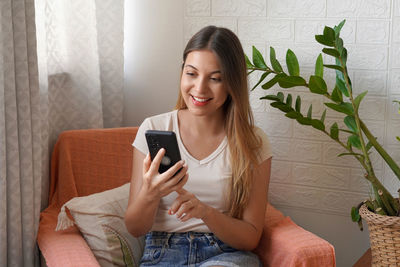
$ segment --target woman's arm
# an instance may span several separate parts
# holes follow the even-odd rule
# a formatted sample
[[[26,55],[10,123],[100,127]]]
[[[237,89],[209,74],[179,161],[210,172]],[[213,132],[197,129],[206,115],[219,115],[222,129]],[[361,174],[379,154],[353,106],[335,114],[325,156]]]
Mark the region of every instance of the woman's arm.
[[[183,189],[178,190],[179,196],[171,207],[170,214],[174,214],[183,221],[195,217],[203,220],[210,230],[224,242],[237,249],[244,250],[253,250],[257,245],[261,236],[263,227],[268,195],[268,188],[270,176],[271,162],[271,157],[254,168],[253,177],[253,184],[251,189],[249,203],[244,211],[242,220],[233,218],[201,202],[192,194]]]
[[[152,227],[159,203],[161,198],[169,194],[174,191],[181,189],[188,179],[187,170],[187,165],[182,161],[177,163],[164,173],[160,174],[158,172],[159,165],[165,153],[165,149],[160,149],[152,163],[149,154],[146,156],[134,147],[130,193],[128,205],[125,215],[125,223],[128,230],[132,235],[137,237],[146,234]]]

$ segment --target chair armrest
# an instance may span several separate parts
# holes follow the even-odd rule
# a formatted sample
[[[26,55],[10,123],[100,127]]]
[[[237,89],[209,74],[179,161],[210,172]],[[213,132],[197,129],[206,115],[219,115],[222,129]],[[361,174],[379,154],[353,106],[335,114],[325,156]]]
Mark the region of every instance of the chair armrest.
[[[94,255],[76,227],[72,227],[66,230],[56,232],[55,229],[57,221],[57,212],[45,210],[41,215],[37,240],[39,247],[48,267],[100,267]]]
[[[254,251],[258,255],[265,266],[281,267],[317,267],[321,266],[328,267],[336,267],[334,247],[330,243],[314,234],[305,230],[296,224],[288,217],[287,217],[273,225],[266,223],[264,227],[262,236],[258,246]]]

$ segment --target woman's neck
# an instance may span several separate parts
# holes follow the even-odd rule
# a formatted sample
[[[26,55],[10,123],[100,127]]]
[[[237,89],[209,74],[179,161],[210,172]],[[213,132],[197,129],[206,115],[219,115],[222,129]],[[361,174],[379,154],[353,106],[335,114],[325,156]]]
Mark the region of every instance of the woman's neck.
[[[190,132],[191,135],[199,136],[204,135],[204,136],[211,135],[218,135],[225,134],[224,131],[224,116],[223,112],[216,113],[212,115],[208,116],[204,115],[205,116],[192,115],[188,109],[184,109],[179,111],[178,115],[180,127],[181,131]]]

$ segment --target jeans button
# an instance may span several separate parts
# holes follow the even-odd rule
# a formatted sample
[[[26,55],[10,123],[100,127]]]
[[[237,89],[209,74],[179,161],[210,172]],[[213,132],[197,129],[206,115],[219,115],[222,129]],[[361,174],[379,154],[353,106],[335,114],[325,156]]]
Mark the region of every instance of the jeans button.
[[[193,233],[189,233],[189,235],[190,239],[194,239],[194,237]]]

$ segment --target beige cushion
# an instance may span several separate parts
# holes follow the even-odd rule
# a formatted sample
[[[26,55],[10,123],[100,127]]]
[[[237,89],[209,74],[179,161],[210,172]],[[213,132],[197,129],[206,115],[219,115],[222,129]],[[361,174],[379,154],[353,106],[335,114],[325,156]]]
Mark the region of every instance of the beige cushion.
[[[143,237],[139,238],[135,238],[127,231],[124,221],[124,216],[128,202],[130,182],[120,187],[83,197],[76,197],[67,202],[61,209],[56,230],[63,230],[74,224],[77,226],[93,252],[102,267],[109,266],[139,266],[140,259],[143,253],[144,241]],[[74,222],[69,219],[65,211],[66,207],[69,211],[73,218]]]

